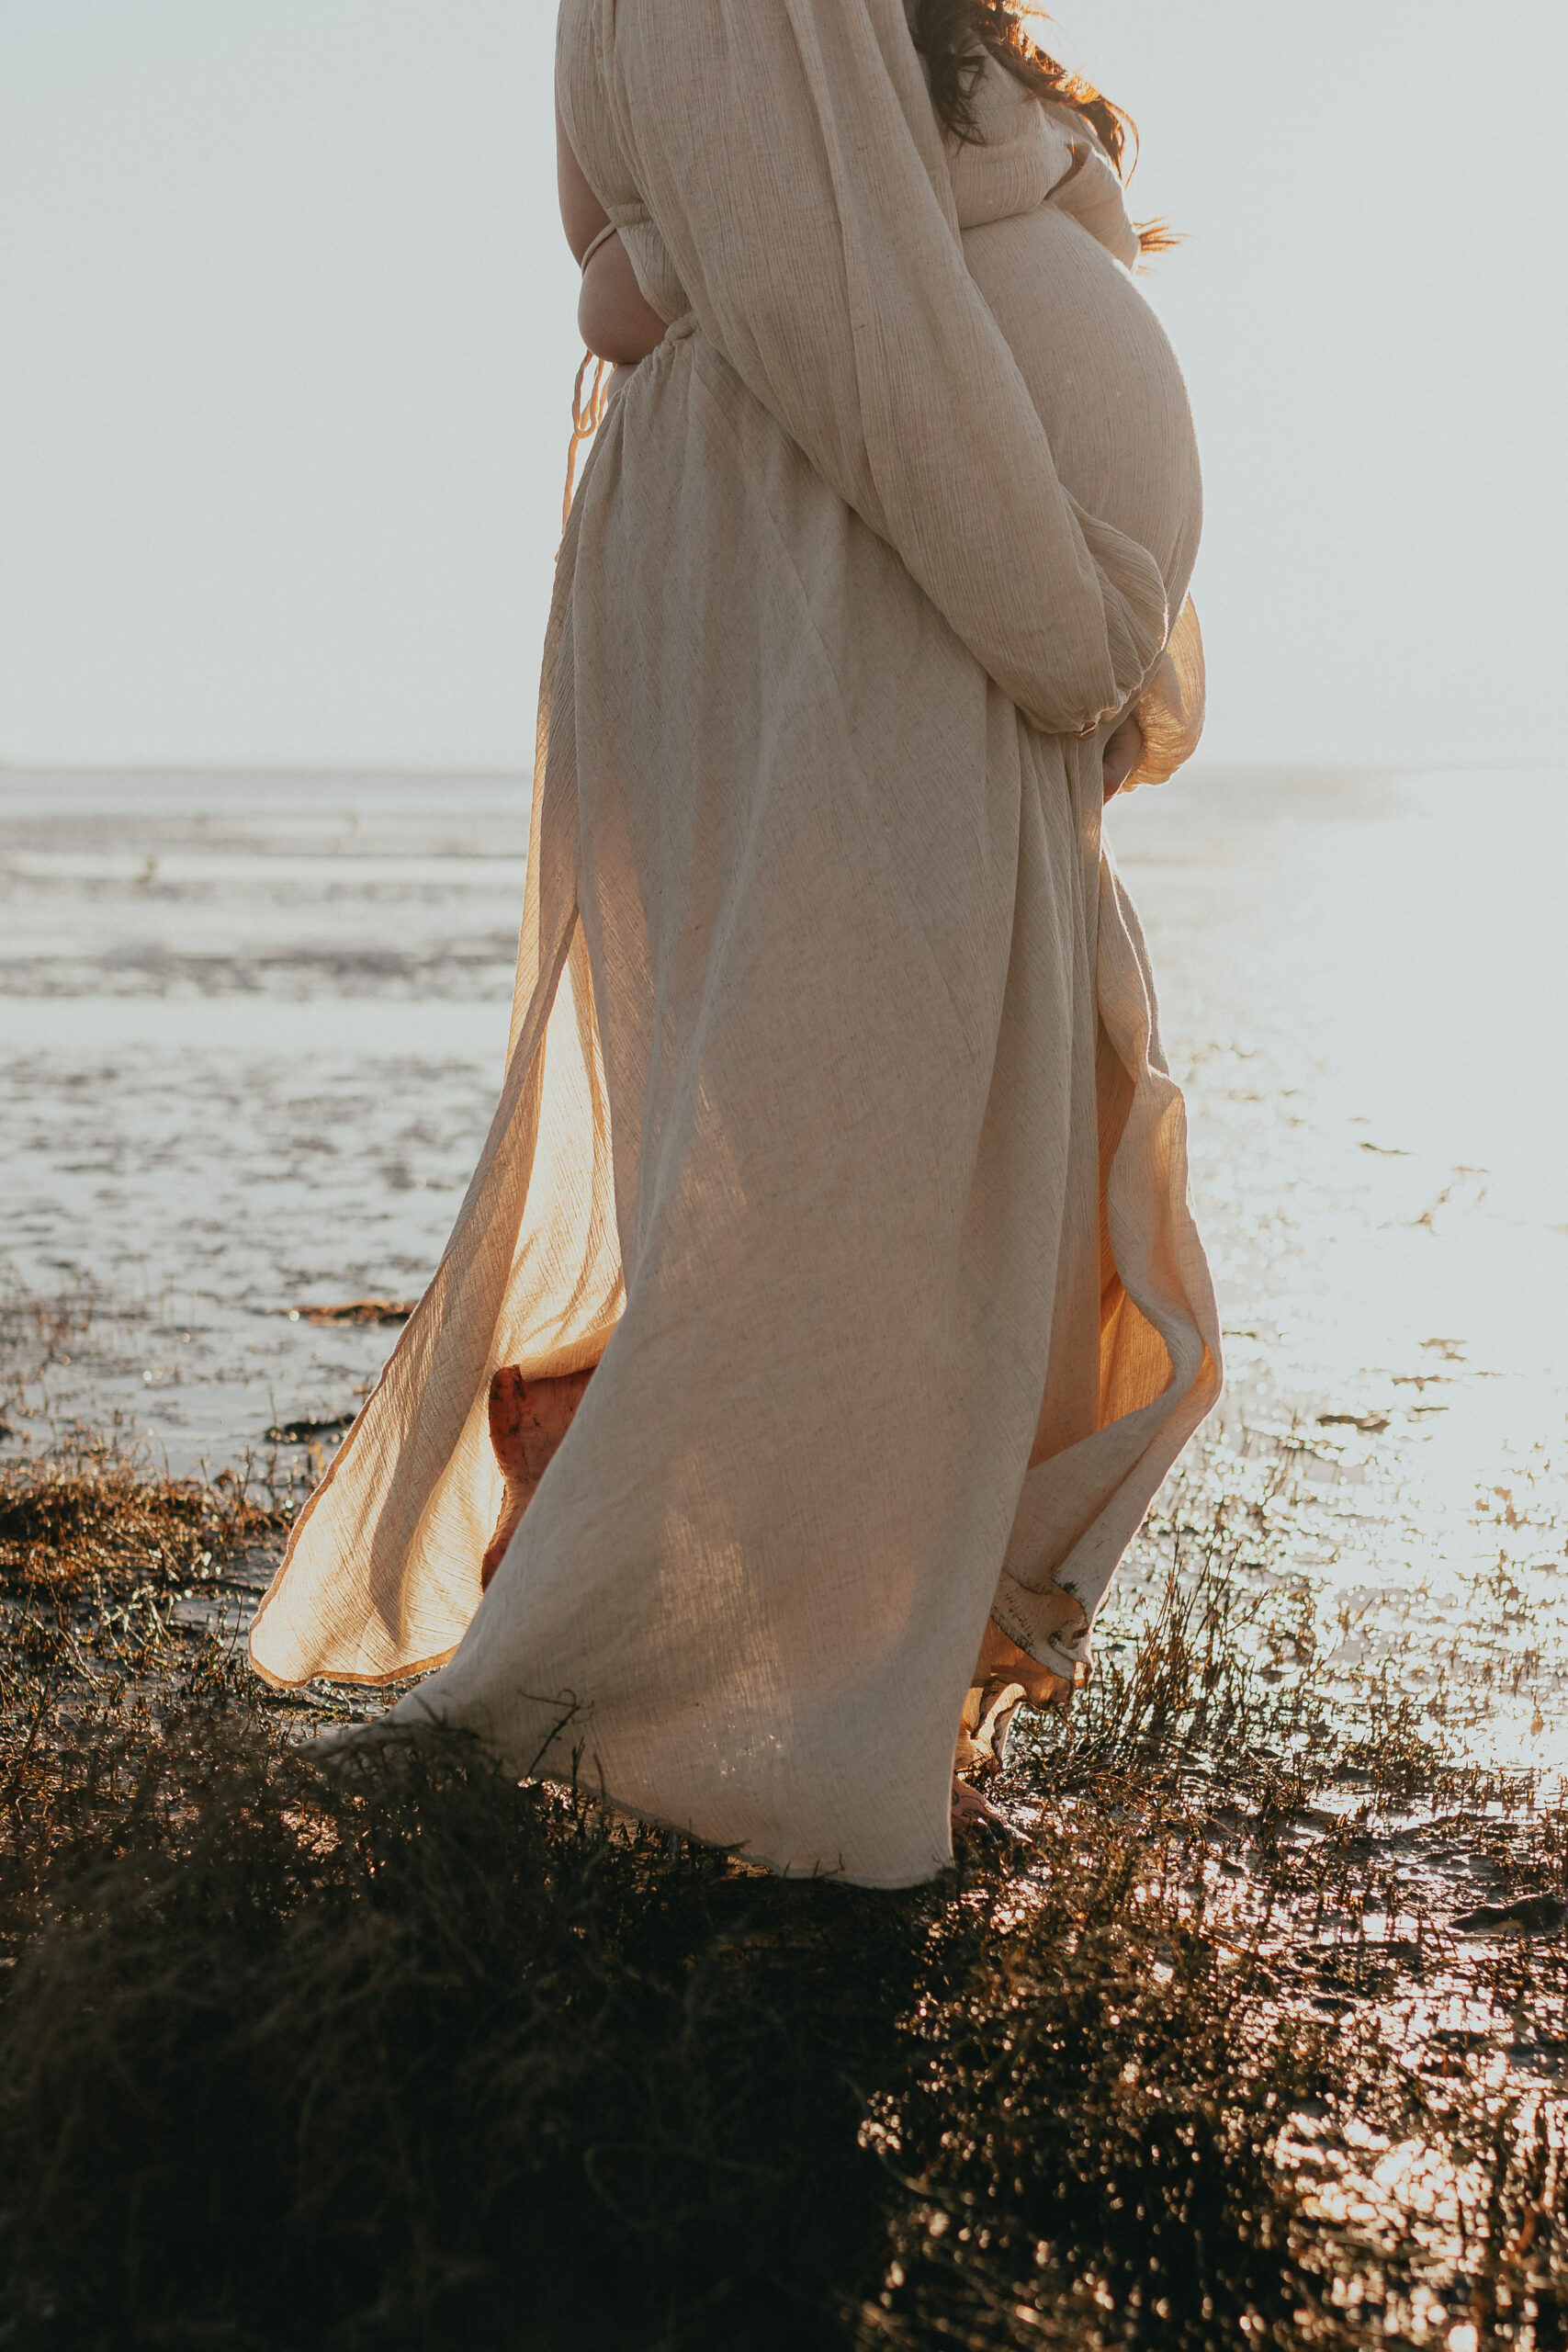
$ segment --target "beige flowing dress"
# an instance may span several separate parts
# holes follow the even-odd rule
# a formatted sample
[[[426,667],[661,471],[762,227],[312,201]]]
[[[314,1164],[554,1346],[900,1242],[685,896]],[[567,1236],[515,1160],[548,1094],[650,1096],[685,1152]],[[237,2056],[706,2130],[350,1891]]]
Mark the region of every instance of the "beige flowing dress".
[[[1037,1695],[1084,1668],[1094,1611],[1156,1487],[1219,1389],[1219,1340],[1211,1283],[1188,1204],[1183,1103],[1167,1071],[1140,928],[1100,837],[1100,745],[1140,695],[1156,777],[1190,748],[1199,684],[1190,619],[1162,661],[1197,548],[1200,486],[1187,399],[1168,342],[1124,266],[1137,254],[1114,173],[1080,122],[987,70],[980,147],[943,141],[899,0],[564,0],[557,85],[571,142],[670,333],[615,388],[569,517],[547,641],[524,931],[505,1090],[450,1243],[380,1382],[302,1518],[251,1635],[254,1663],[274,1683],[434,1674],[383,1719],[470,1727],[518,1773],[579,1774],[620,1804],[782,1869],[899,1886],[946,1862],[955,1732],[970,1686],[1010,1675]],[[485,1422],[492,1371],[557,1375],[604,1361],[486,1596],[479,1566],[502,1497]]]

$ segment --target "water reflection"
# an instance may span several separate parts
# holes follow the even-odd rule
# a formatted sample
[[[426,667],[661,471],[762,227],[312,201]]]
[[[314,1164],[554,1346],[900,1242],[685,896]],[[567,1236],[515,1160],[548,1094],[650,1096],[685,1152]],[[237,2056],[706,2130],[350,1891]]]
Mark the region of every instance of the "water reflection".
[[[1232,1373],[1227,1428],[1295,1425],[1321,1465],[1323,1533],[1311,1566],[1330,1586],[1348,1664],[1396,1660],[1407,1688],[1443,1687],[1478,1750],[1537,1763],[1568,1764],[1568,1730],[1549,1702],[1562,1688],[1553,1634],[1564,1538],[1560,1498],[1568,1389],[1568,1125],[1556,1022],[1568,994],[1568,941],[1557,905],[1568,863],[1568,778],[1494,775],[1359,778],[1215,775],[1134,797],[1111,819],[1117,853],[1143,908],[1162,982],[1167,1039],[1193,1105],[1194,1185],[1213,1248]],[[1528,1650],[1540,1664],[1511,1700],[1504,1688]],[[1482,1704],[1479,1660],[1495,1667]]]

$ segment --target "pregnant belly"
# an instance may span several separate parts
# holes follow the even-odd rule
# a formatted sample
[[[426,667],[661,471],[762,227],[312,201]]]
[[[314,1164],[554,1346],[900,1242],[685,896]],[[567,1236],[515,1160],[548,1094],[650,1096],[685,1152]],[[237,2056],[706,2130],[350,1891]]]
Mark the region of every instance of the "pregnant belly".
[[[964,258],[1013,353],[1049,437],[1060,479],[1083,507],[1145,548],[1161,568],[1173,616],[1187,593],[1201,533],[1202,486],[1188,396],[1173,350],[1156,315],[1128,276],[1080,224],[1046,203],[1031,212],[964,232]]]

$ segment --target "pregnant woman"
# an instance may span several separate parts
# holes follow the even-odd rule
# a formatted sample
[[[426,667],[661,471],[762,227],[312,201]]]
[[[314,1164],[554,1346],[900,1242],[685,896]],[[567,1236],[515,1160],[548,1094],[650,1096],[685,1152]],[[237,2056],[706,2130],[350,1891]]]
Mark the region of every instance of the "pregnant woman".
[[[1194,740],[1200,670],[1185,594],[1199,536],[1199,469],[1179,370],[1135,284],[1111,110],[1067,85],[989,0],[563,0],[557,56],[566,224],[585,272],[583,328],[619,366],[563,538],[546,655],[521,960],[504,1093],[450,1244],[379,1385],[302,1519],[251,1638],[255,1665],[275,1682],[434,1674],[383,1720],[467,1727],[516,1772],[583,1777],[615,1803],[779,1868],[899,1886],[949,1859],[953,1781],[991,1764],[1013,1705],[1064,1696],[1088,1670],[1092,1617],[1152,1495],[1219,1390],[1218,1323],[1187,1195],[1183,1105],[1165,1067],[1139,926],[1100,838],[1105,789],[1168,774]]]

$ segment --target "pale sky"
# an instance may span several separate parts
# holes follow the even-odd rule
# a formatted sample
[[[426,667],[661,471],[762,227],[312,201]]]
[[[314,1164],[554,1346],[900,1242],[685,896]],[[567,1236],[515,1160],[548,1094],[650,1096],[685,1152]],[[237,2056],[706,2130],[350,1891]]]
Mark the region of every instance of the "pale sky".
[[[534,702],[576,365],[575,276],[554,215],[548,0],[0,0],[0,763],[520,768],[531,760]],[[1205,458],[1209,526],[1196,589],[1211,654],[1211,755],[1236,759],[1559,765],[1568,623],[1568,492],[1561,422],[1568,348],[1562,110],[1568,89],[1568,10],[1562,0],[1063,0],[1053,44],[1137,116],[1145,137],[1134,211],[1168,215],[1189,239],[1147,281],[1186,366]]]

